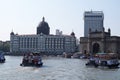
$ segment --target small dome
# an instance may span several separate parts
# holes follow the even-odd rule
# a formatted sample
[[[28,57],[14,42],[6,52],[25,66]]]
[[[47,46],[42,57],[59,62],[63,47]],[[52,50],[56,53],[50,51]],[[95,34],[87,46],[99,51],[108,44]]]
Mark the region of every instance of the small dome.
[[[75,33],[73,32],[72,31],[71,36],[75,36]]]
[[[13,30],[10,34],[10,35],[14,35],[14,34]]]
[[[41,21],[37,28],[37,34],[43,33],[44,34],[49,35],[49,30],[50,32],[49,28],[50,29],[48,24],[49,23],[45,22],[45,18],[43,17],[42,23]]]
[[[111,32],[111,30],[112,29],[108,28],[108,32]]]

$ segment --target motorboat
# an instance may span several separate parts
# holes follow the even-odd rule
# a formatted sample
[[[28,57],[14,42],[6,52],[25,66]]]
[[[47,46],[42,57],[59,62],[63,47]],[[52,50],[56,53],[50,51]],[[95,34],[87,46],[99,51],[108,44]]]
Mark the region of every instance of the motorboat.
[[[36,53],[31,53],[29,54],[24,54],[22,61],[23,62],[19,65],[22,66],[32,66],[41,67],[43,64],[40,54]]]
[[[109,68],[118,68],[119,64],[119,63],[118,59],[111,59],[107,60],[101,60],[100,62],[100,66],[105,66]]]
[[[118,68],[119,64],[120,64],[116,54],[106,54],[108,53],[104,54],[103,53],[101,54],[97,54],[93,57],[89,59],[89,60],[86,64],[86,66],[91,66],[98,67],[98,66],[112,68]]]
[[[3,52],[0,52],[0,63],[4,63],[5,61],[6,60]]]
[[[90,60],[85,64],[87,66],[98,67],[99,65],[97,61],[97,59],[92,57],[93,58],[88,59]]]

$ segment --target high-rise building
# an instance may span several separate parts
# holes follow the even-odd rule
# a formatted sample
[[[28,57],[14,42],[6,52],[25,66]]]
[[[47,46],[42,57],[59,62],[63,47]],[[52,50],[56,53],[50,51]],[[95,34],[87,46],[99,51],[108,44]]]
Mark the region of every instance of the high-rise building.
[[[89,31],[90,29],[91,32],[100,31],[100,32],[104,30],[103,29],[104,25],[103,27],[104,23],[103,25],[104,19],[104,15],[102,11],[85,11],[84,14],[84,37],[88,37]]]
[[[89,12],[85,12],[84,15],[84,24],[85,22],[84,26],[85,25],[84,27],[85,33],[84,37],[80,37],[80,52],[85,54],[94,55],[98,53],[117,53],[117,54],[120,58],[120,37],[118,36],[111,36],[111,29],[109,28],[107,32],[105,30],[103,24],[104,16],[103,12],[99,11],[87,11]]]

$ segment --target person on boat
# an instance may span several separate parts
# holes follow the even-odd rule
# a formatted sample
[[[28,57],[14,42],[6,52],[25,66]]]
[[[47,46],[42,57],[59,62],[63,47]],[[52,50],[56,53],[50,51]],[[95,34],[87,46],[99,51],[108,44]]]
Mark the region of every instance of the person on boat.
[[[28,53],[27,55],[25,54],[24,54],[22,62],[24,64],[28,63]]]
[[[36,55],[34,55],[34,59],[33,59],[35,66],[38,62],[38,60]]]
[[[107,63],[109,65],[113,64],[112,63],[111,60],[108,60]]]
[[[96,64],[100,64],[100,59],[99,58],[95,58],[95,62]]]
[[[1,60],[5,61],[3,60],[5,60],[4,56],[1,56],[1,58],[0,56]]]
[[[90,57],[90,61],[94,61],[94,58],[92,57]]]
[[[31,52],[30,55],[28,57],[28,63],[32,64],[33,60],[33,54]]]

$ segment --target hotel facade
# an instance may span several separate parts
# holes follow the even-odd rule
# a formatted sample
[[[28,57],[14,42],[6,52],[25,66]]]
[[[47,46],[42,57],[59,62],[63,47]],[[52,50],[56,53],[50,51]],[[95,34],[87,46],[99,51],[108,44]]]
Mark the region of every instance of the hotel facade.
[[[70,53],[74,53],[76,50],[76,38],[74,32],[71,33],[71,35],[53,35],[49,34],[49,27],[48,23],[44,21],[44,17],[43,20],[38,26],[37,29],[37,34],[31,35],[22,35],[14,34],[13,30],[10,34],[10,52],[13,53],[23,53],[36,52],[46,54],[62,54],[63,52]],[[48,28],[48,30],[44,30],[46,29]]]

